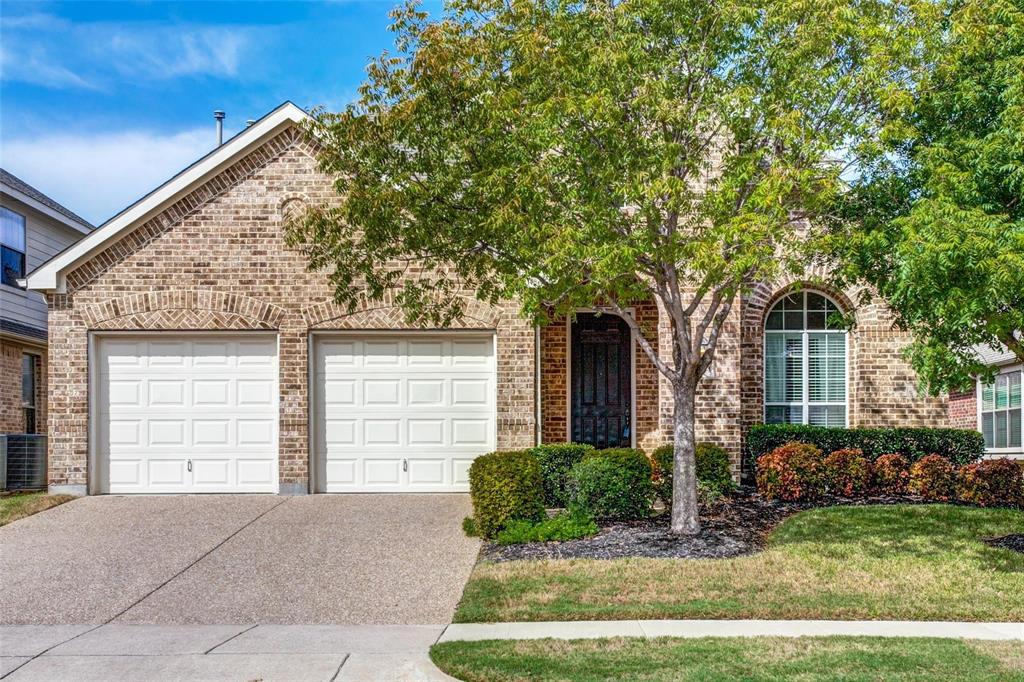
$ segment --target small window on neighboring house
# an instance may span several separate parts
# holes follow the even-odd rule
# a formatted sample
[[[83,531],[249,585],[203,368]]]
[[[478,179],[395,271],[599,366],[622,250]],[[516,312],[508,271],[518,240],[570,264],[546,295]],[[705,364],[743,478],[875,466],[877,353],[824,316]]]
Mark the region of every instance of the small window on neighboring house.
[[[981,386],[981,403],[980,407],[981,429],[987,450],[1021,450],[1023,438],[1022,430],[1022,380],[1024,380],[1024,371],[1017,369],[998,375],[993,383]]]
[[[2,283],[17,288],[17,280],[25,277],[26,257],[26,240],[25,217],[6,208],[0,206],[0,250],[2,250]]]
[[[33,434],[37,432],[36,402],[38,361],[37,356],[29,354],[22,354],[22,405],[24,417],[24,433]]]

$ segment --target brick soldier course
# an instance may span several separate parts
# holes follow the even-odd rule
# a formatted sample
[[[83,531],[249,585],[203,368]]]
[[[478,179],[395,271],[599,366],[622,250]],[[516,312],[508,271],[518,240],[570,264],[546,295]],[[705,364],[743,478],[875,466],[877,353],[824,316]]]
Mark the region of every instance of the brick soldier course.
[[[280,375],[279,472],[281,492],[306,493],[309,483],[308,335],[315,330],[392,330],[409,328],[400,311],[387,302],[351,315],[334,304],[326,275],[308,271],[305,255],[283,243],[285,217],[299,205],[328,203],[335,199],[330,179],[318,170],[315,150],[294,125],[246,153],[145,222],[135,226],[65,273],[66,292],[49,292],[49,438],[51,487],[83,492],[88,479],[88,352],[90,331],[274,330],[278,334]],[[534,327],[519,316],[515,301],[491,307],[471,299],[459,328],[496,331],[497,443],[501,449],[527,447],[539,440],[556,443],[566,440],[568,337],[565,319],[541,328],[538,354]],[[745,428],[762,420],[763,324],[770,305],[802,282],[788,281],[759,286],[736,306],[721,337],[713,372],[702,384],[698,396],[698,439],[716,441],[730,450],[737,476]],[[913,373],[899,354],[906,338],[893,330],[883,304],[862,309],[850,338],[848,400],[851,426],[946,426],[946,401],[918,396]],[[669,387],[639,348],[635,346],[636,445],[649,450],[669,440],[672,405]],[[635,306],[635,316],[667,350],[669,325],[653,302]],[[844,307],[850,305],[848,295],[825,291]],[[536,387],[537,361],[540,367],[540,386]]]

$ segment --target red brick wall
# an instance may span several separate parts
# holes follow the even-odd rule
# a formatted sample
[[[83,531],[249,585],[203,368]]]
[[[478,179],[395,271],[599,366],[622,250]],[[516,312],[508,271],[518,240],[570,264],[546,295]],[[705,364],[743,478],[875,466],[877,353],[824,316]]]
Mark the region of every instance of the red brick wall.
[[[548,443],[566,442],[568,435],[568,326],[564,318],[541,328],[541,397],[542,441]],[[635,369],[634,381],[636,424],[636,446],[649,450],[664,442],[658,424],[659,395],[658,391],[659,375],[657,369],[637,343],[633,349]],[[647,329],[649,338],[656,339],[658,319],[657,307],[652,301],[634,306],[635,318],[642,329]]]
[[[973,389],[966,392],[950,394],[948,402],[948,419],[950,427],[969,429],[978,429],[978,423],[976,393]]]
[[[46,401],[46,353],[44,349],[34,346],[26,345],[13,340],[5,340],[0,343],[0,433],[25,433],[25,420],[22,404],[22,359],[25,352],[37,355],[36,398],[36,433],[46,434]]]

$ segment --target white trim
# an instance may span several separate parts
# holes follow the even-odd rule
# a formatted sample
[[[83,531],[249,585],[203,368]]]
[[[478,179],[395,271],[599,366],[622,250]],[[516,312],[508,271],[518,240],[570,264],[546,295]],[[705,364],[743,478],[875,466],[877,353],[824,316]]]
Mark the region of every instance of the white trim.
[[[94,255],[107,244],[163,210],[188,193],[195,187],[223,170],[239,157],[289,126],[300,123],[309,118],[308,114],[291,102],[286,102],[251,126],[95,230],[33,271],[27,278],[28,289],[61,293],[66,293],[65,272]]]
[[[807,325],[807,309],[806,294],[811,293],[819,295],[832,303],[838,310],[843,311],[843,306],[827,293],[813,288],[804,288],[782,295],[766,311],[762,320],[762,361],[761,365],[762,383],[762,422],[767,424],[767,410],[769,406],[767,398],[767,356],[766,351],[768,334],[801,334],[802,370],[802,389],[804,398],[801,402],[802,416],[802,425],[809,425],[809,409],[812,405],[809,399],[809,344],[808,333],[841,333],[844,338],[844,401],[817,401],[812,406],[844,406],[844,428],[850,428],[851,397],[850,388],[850,335],[848,330],[808,330]],[[803,296],[802,310],[803,314],[803,325],[801,330],[767,330],[767,317],[785,297],[797,293]],[[793,406],[792,402],[786,402],[782,406]],[[781,406],[778,402],[771,406]]]
[[[572,322],[576,314],[581,313],[595,314],[599,312],[603,315],[621,316],[616,313],[601,309],[593,308],[577,308],[572,316],[566,316],[566,438],[566,442],[572,442]],[[636,448],[637,438],[636,415],[636,351],[637,341],[635,332],[630,326],[630,381],[631,385],[630,430],[630,448]],[[635,320],[635,307],[627,307],[626,312]]]
[[[2,184],[2,192],[14,199],[40,213],[63,224],[72,229],[83,234],[89,234],[94,230],[91,226],[73,219],[11,186],[6,184]]]
[[[1014,458],[1024,458],[1024,434],[1022,434],[1022,447],[986,448],[985,453],[987,458],[1009,457]],[[983,384],[979,376],[976,380],[975,392],[976,414],[976,428],[978,432],[983,434],[982,424]],[[1008,374],[1017,371],[1024,373],[1024,364],[1019,363],[1000,367],[996,375]],[[1024,429],[1024,413],[1022,413],[1022,429]],[[1024,374],[1021,381],[1024,382]]]

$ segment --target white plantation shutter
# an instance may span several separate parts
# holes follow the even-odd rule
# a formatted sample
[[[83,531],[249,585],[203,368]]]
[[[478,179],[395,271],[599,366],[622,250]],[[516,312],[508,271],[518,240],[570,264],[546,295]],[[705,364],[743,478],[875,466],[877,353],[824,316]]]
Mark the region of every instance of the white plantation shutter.
[[[773,334],[766,337],[765,352],[765,367],[766,401],[770,403],[784,402],[785,365],[785,342],[784,335]]]
[[[1022,384],[1024,380],[1021,370],[1015,369],[996,376],[994,383],[981,386],[981,422],[980,426],[987,449],[1019,451],[1024,443],[1024,433],[1022,433]]]
[[[847,418],[846,359],[846,332],[840,329],[837,321],[838,307],[820,294],[810,292],[790,295],[780,300],[768,315],[765,334],[765,419],[767,423],[803,423],[833,427],[845,427]]]
[[[785,398],[787,402],[799,401],[803,400],[803,345],[800,335],[787,334],[785,340]]]

